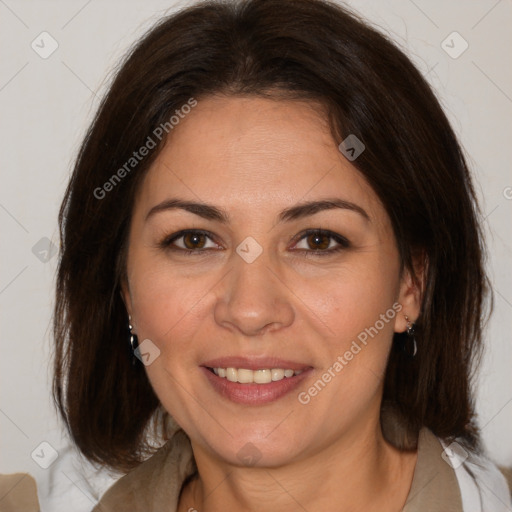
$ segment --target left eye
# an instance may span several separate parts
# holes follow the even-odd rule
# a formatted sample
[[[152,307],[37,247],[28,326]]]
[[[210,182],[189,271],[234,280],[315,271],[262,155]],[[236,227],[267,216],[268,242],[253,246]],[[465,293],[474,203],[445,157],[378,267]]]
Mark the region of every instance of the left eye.
[[[316,253],[332,253],[349,247],[350,245],[347,239],[337,234],[330,231],[318,229],[309,230],[302,234],[299,239],[300,243],[295,245],[294,249],[304,250]],[[299,247],[302,242],[303,247]]]

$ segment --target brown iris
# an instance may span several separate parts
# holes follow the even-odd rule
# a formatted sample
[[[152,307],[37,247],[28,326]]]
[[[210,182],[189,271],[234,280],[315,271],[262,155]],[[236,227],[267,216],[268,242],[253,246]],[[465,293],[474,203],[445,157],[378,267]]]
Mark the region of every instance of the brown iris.
[[[307,238],[308,245],[314,249],[325,249],[329,247],[330,239],[330,237],[326,235],[322,234],[314,233],[315,234],[310,234]],[[325,243],[318,242],[322,240],[323,239]]]
[[[183,240],[184,244],[187,249],[197,249],[197,248],[201,249],[204,245],[207,237],[203,234],[199,233],[187,233],[183,235]]]

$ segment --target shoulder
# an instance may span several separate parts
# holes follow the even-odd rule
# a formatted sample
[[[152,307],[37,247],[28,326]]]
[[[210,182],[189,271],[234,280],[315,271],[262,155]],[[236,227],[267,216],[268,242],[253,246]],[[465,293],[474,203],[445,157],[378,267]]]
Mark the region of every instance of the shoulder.
[[[436,436],[428,428],[422,428],[418,440],[418,459],[409,495],[404,512],[413,512],[427,510],[431,511],[470,512],[510,512],[511,502],[510,489],[505,479],[497,467],[490,459],[483,455],[475,453],[464,447],[464,443],[455,441],[448,444]]]
[[[151,510],[176,510],[182,485],[185,479],[196,471],[195,464],[189,438],[183,431],[179,429],[168,442],[152,456],[126,475],[122,477],[111,487],[107,491],[93,510],[93,512],[121,512],[125,510],[132,512],[147,512]]]
[[[26,473],[17,473],[15,474],[0,474],[0,509],[4,512],[18,512],[22,510],[26,512],[36,512],[40,510],[37,493],[36,483],[33,477]]]
[[[498,466],[498,468],[505,478],[507,482],[509,489],[512,495],[512,467],[508,467]]]
[[[466,450],[455,442],[447,446],[441,441],[445,451],[450,459],[459,484],[464,511],[487,512],[510,512],[512,508],[511,489],[504,475],[497,466],[485,454],[476,454]]]

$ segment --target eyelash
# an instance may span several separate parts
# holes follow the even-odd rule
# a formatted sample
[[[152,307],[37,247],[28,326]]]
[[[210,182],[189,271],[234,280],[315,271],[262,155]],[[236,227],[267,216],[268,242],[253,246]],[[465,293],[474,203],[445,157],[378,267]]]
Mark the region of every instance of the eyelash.
[[[314,235],[328,237],[340,244],[334,248],[326,250],[315,250],[299,249],[298,251],[305,253],[303,257],[321,256],[319,257],[330,256],[352,246],[346,238],[331,231],[319,228],[314,229],[307,229],[299,235],[294,238],[296,244],[309,236]],[[195,250],[172,246],[173,243],[188,234],[192,234],[205,236],[214,241],[211,235],[208,231],[189,229],[187,230],[182,230],[176,233],[166,237],[158,244],[160,248],[172,251],[178,251],[185,255],[189,256],[200,254],[212,249],[199,249]]]

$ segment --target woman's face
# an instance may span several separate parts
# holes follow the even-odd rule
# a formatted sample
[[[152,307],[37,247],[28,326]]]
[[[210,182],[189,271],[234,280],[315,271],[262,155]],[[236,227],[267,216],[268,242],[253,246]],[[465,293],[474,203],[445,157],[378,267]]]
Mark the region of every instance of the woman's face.
[[[141,185],[133,212],[127,263],[128,281],[123,287],[123,296],[142,347],[147,373],[159,400],[196,445],[213,456],[233,464],[276,465],[302,459],[362,432],[377,428],[384,372],[393,334],[406,330],[405,314],[414,320],[418,314],[417,295],[406,272],[401,279],[399,257],[389,218],[373,190],[339,150],[320,111],[314,104],[245,97],[203,99],[173,130],[169,139]],[[188,203],[183,207],[171,201]]]

